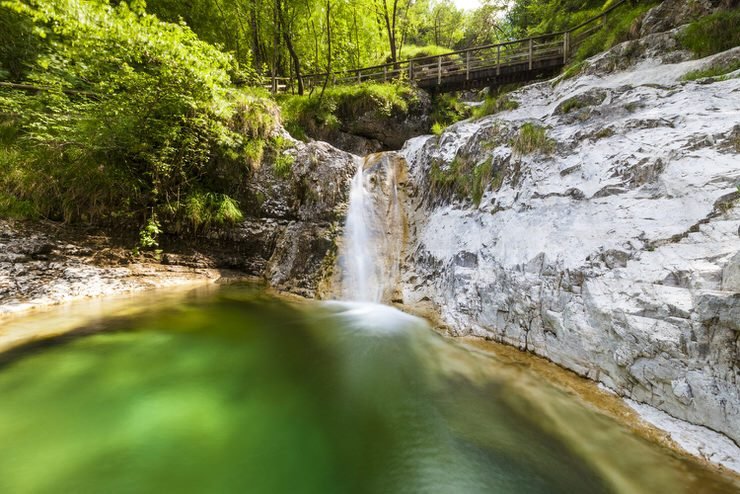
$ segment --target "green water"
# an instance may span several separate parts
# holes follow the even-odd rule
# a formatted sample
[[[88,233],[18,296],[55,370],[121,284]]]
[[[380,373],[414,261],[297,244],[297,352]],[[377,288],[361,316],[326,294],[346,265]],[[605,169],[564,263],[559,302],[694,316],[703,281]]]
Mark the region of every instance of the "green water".
[[[647,443],[539,379],[530,378],[518,368],[470,353],[434,334],[421,320],[378,306],[335,304],[292,305],[246,289],[232,289],[132,317],[102,320],[67,335],[38,342],[0,354],[0,493],[489,493],[734,492],[733,485],[714,474]]]

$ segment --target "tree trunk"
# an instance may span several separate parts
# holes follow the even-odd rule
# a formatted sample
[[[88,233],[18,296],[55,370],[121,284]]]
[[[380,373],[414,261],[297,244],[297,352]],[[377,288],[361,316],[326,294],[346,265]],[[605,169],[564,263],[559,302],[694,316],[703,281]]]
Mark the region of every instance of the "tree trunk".
[[[322,89],[319,98],[319,108],[322,102],[325,90],[328,84],[329,79],[332,75],[332,52],[331,31],[330,14],[331,4],[330,0],[326,0],[326,12],[327,34],[327,68],[326,75]]]

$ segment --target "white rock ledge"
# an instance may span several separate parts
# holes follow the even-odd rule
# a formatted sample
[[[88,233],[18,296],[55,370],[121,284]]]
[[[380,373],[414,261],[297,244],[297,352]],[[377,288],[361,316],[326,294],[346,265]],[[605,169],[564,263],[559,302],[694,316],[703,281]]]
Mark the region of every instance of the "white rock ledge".
[[[711,430],[676,418],[654,407],[643,403],[639,403],[629,399],[625,399],[626,403],[639,414],[641,418],[655,427],[666,432],[674,443],[687,452],[740,474],[740,447],[724,435]]]

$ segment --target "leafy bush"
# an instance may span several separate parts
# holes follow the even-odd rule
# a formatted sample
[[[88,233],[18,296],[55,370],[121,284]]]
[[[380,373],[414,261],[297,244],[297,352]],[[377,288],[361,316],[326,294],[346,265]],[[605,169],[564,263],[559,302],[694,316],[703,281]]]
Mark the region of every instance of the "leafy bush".
[[[543,154],[548,154],[554,151],[555,147],[555,142],[547,136],[545,128],[532,123],[523,124],[518,133],[512,140],[510,144],[515,152],[520,155],[525,155],[537,152]]]
[[[718,53],[740,45],[740,30],[738,26],[740,22],[740,7],[732,10],[718,12],[701,18],[691,23],[679,36],[680,43],[687,49],[693,52],[698,57],[703,57]]]
[[[327,87],[322,99],[317,93],[301,96],[282,96],[279,101],[285,126],[294,138],[305,139],[307,134],[313,134],[318,128],[325,127],[332,129],[338,129],[343,122],[350,122],[368,112],[374,112],[379,116],[388,117],[395,113],[408,113],[410,103],[416,102],[417,94],[411,86],[399,82],[384,84],[366,82],[354,85]]]
[[[182,228],[188,223],[192,229],[236,221],[241,216],[235,198],[244,189],[244,173],[258,159],[275,126],[277,111],[263,91],[233,89],[230,77],[232,58],[198,39],[185,25],[164,23],[144,12],[139,2],[109,4],[93,0],[8,0],[0,4],[0,18],[17,18],[28,42],[17,49],[26,62],[24,70],[15,70],[25,84],[46,88],[35,92],[0,89],[0,131],[10,146],[0,163],[0,197],[14,197],[15,206],[5,206],[0,214],[30,210],[22,205],[33,203],[33,214],[57,220],[92,222],[121,222],[144,225],[143,234],[157,236],[150,221]]]
[[[401,50],[399,59],[404,60],[416,58],[421,58],[446,54],[454,50],[453,49],[435,45],[426,45],[422,46],[410,45],[405,45]]]

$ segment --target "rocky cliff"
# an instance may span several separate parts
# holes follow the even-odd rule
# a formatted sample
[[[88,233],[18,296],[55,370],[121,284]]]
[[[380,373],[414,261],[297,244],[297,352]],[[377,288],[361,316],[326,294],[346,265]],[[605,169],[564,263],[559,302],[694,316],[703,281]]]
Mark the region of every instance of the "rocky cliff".
[[[473,335],[510,344],[545,357],[638,402],[650,404],[674,416],[719,431],[740,443],[740,100],[740,73],[730,74],[729,78],[681,82],[686,72],[740,56],[740,49],[693,62],[686,53],[676,49],[675,30],[626,43],[590,61],[580,76],[531,85],[510,95],[519,103],[518,109],[449,127],[443,135],[414,138],[403,148],[410,174],[410,241],[403,267],[403,303],[409,306],[427,306],[439,313],[452,335]],[[488,176],[479,204],[439,186],[438,175],[467,162],[472,177]],[[545,138],[535,150],[516,145],[526,123],[545,126]]]

